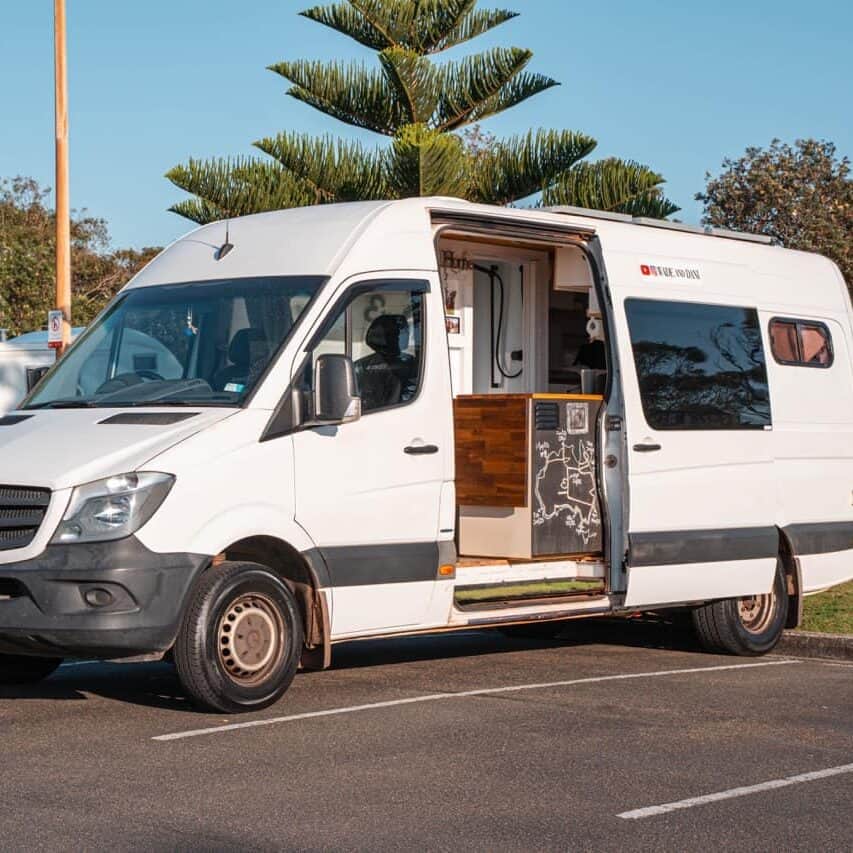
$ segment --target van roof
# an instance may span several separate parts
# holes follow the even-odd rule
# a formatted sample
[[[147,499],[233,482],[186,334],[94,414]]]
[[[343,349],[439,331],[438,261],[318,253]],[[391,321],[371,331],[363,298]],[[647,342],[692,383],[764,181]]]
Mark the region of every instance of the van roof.
[[[645,217],[638,217],[627,214],[606,211],[602,211],[572,206],[555,206],[542,209],[555,213],[580,216],[592,219],[597,219],[627,223],[647,227],[659,228],[688,233],[744,241],[769,245],[779,245],[775,239],[768,235],[756,234],[706,226],[695,226],[675,221]]]
[[[743,278],[727,280],[723,267],[733,264],[750,269],[752,291],[767,290],[768,303],[830,307],[834,310],[850,311],[848,291],[836,266],[818,255],[782,248],[765,237],[578,208],[510,208],[478,204],[452,197],[425,197],[386,201],[341,203],[268,212],[211,223],[192,231],[168,247],[127,284],[131,288],[179,282],[203,282],[239,277],[359,275],[371,270],[434,270],[437,260],[432,242],[423,238],[443,215],[536,226],[600,236],[610,276],[632,274],[639,255],[645,263],[674,259],[717,266],[719,274],[707,291],[721,295],[743,293]],[[227,240],[235,249],[220,257],[218,250]],[[783,279],[789,286],[776,287]]]
[[[48,331],[34,331],[19,335],[4,342],[0,346],[7,349],[33,350],[36,349],[47,349],[48,337]],[[86,327],[76,327],[72,329],[72,340],[84,331]]]

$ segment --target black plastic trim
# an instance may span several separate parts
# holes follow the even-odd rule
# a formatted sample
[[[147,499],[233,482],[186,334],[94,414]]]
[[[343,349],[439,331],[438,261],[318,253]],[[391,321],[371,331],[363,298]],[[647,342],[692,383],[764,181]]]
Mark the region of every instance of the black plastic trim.
[[[101,425],[171,425],[198,416],[199,412],[127,412],[114,415],[98,422]]]
[[[776,526],[683,531],[629,533],[630,545],[628,563],[631,568],[670,565],[749,560],[776,557],[779,552],[779,530]]]
[[[83,544],[51,545],[34,559],[0,565],[0,581],[13,583],[21,594],[0,603],[0,652],[47,654],[63,657],[70,656],[118,657],[165,651],[172,645],[177,634],[186,597],[196,578],[210,562],[210,555],[152,552],[134,536],[113,542]],[[94,589],[104,589],[112,595],[112,602],[100,608],[87,604],[83,594]]]
[[[783,528],[791,543],[795,555],[799,556],[841,552],[853,550],[853,521],[847,522],[833,522],[792,524]]]
[[[449,556],[449,550],[441,547],[444,543],[426,542],[422,543],[407,543],[321,547],[303,552],[303,556],[316,571],[319,562],[325,566],[328,586],[335,587],[365,586],[392,583],[406,583],[435,580],[442,557]]]
[[[12,426],[32,418],[34,415],[19,415],[16,414],[12,415],[7,415],[0,418],[0,426]]]

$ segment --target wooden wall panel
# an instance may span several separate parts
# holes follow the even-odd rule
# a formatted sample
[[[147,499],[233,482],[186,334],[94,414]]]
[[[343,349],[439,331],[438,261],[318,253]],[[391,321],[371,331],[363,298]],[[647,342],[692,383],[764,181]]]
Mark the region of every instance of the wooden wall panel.
[[[527,425],[529,397],[525,395],[459,396],[454,402],[455,425],[456,499],[458,505],[501,507],[527,507],[528,454]]]

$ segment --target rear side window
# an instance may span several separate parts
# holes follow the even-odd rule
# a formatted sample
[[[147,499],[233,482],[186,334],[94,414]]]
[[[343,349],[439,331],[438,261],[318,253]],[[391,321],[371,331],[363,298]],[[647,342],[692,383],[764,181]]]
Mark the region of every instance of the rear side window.
[[[658,430],[735,430],[762,429],[772,424],[765,356],[757,311],[751,308],[630,298],[625,305],[643,409],[649,426]]]
[[[772,352],[777,362],[787,365],[828,368],[832,365],[834,358],[830,331],[826,325],[816,321],[774,318],[770,323],[769,332]]]

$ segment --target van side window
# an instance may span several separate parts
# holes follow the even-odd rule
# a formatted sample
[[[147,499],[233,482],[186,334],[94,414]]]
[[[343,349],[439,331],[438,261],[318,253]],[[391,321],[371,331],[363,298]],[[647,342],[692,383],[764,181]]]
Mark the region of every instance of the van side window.
[[[625,305],[644,414],[650,427],[659,430],[732,430],[761,429],[772,424],[765,356],[757,311],[751,308],[628,298]]]
[[[830,332],[827,326],[820,322],[794,319],[773,319],[770,323],[769,331],[772,351],[777,362],[784,365],[806,366],[828,368],[832,365],[834,358]]]
[[[322,339],[313,349],[305,379],[310,387],[314,361],[318,356],[327,353],[343,354],[352,358],[364,415],[410,402],[417,396],[422,376],[424,317],[424,285],[414,281],[412,290],[380,289],[372,291],[357,289],[355,294],[340,310]]]

